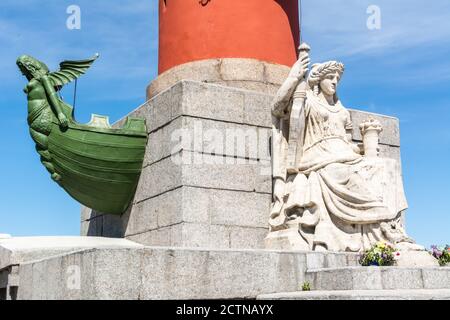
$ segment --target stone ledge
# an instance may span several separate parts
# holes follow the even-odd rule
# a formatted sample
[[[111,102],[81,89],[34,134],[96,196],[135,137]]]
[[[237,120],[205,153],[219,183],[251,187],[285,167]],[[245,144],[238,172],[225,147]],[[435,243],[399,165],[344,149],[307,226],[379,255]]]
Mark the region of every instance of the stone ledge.
[[[307,274],[307,278],[314,290],[382,290],[427,289],[450,289],[450,268],[436,267],[423,268],[417,267],[413,268],[399,267],[346,267],[344,268],[330,269],[308,270]]]
[[[256,300],[338,300],[450,300],[450,290],[446,289],[440,290],[423,290],[351,290],[329,291],[317,291],[286,293],[282,293],[262,295],[258,296]]]
[[[124,239],[113,239],[89,237],[77,237],[67,236],[65,237],[19,237],[0,240],[0,270],[13,265],[17,265],[25,262],[80,249],[89,248],[126,248],[124,247],[132,248],[143,247],[140,245]]]
[[[224,84],[232,87],[236,87],[274,94],[288,76],[290,68],[287,66],[265,62],[253,59],[233,58],[224,58],[222,59],[212,59],[190,62],[174,67],[158,76],[147,88],[147,100],[151,98],[182,80],[193,80],[203,82]]]
[[[33,299],[68,299],[72,300],[81,299],[122,299],[212,299],[255,298],[259,295],[277,292],[296,292],[305,280],[307,260],[314,257],[317,253],[268,251],[264,250],[219,250],[146,247],[134,249],[91,249],[27,263],[21,265],[19,270],[20,278],[18,293],[18,300]],[[69,268],[79,267],[81,276],[80,290],[71,290],[67,286]],[[329,259],[336,262],[335,267],[348,265],[348,261],[354,261],[352,254],[328,253],[330,257],[346,257],[342,259]]]

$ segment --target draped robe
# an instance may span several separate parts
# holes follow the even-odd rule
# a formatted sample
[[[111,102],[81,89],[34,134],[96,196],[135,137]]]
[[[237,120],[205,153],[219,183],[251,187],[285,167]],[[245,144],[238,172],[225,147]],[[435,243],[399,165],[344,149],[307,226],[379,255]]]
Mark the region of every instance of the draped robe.
[[[287,130],[287,122],[282,119],[274,119],[273,150],[273,174],[275,180],[283,181],[283,191],[280,197],[280,190],[275,190],[274,205],[277,209],[272,214],[270,223],[272,227],[298,229],[299,241],[303,242],[306,249],[315,250],[317,246],[334,251],[357,251],[365,249],[381,240],[387,241],[381,227],[381,223],[398,219],[402,211],[408,209],[402,183],[400,164],[394,159],[364,157],[355,151],[355,147],[347,137],[347,131],[352,129],[351,113],[338,101],[333,107],[321,101],[312,91],[308,91],[304,105],[301,129],[304,133],[301,143],[302,155],[297,167],[298,173],[287,173],[286,162],[288,138],[286,134]],[[279,188],[280,183],[275,183],[275,189]]]

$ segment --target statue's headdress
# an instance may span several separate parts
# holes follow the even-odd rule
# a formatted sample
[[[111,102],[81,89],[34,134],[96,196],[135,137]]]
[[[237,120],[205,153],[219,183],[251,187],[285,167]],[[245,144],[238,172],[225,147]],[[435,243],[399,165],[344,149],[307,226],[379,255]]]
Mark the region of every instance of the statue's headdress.
[[[344,64],[340,62],[334,61],[329,61],[329,62],[314,64],[312,67],[308,77],[308,85],[313,89],[319,85],[320,81],[324,79],[328,74],[338,72],[341,76],[345,69]]]
[[[312,66],[308,76],[308,85],[313,91],[315,95],[319,95],[319,86],[320,82],[329,74],[338,72],[341,77],[344,72],[345,68],[343,62],[333,61],[329,61],[322,63],[317,63]],[[339,100],[336,93],[334,99],[336,102]]]

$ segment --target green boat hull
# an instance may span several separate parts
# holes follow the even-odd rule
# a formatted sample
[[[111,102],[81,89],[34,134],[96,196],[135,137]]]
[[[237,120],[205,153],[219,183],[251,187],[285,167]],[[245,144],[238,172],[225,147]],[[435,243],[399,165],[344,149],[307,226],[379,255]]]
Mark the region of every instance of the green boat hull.
[[[126,211],[133,199],[142,169],[147,139],[145,120],[134,118],[127,118],[124,128],[118,129],[77,124],[71,116],[69,128],[63,131],[55,120],[52,124],[52,129],[48,139],[48,150],[52,158],[52,162],[55,170],[61,177],[58,183],[65,191],[80,203],[90,208],[103,213],[120,215]],[[72,113],[66,108],[66,113]]]

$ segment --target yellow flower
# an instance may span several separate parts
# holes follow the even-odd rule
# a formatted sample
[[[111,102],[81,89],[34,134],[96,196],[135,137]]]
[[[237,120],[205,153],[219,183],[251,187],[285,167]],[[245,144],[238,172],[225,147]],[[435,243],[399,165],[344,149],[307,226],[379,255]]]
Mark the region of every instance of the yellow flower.
[[[385,249],[386,248],[386,244],[383,242],[379,242],[377,243],[377,247],[379,247],[381,249]]]

